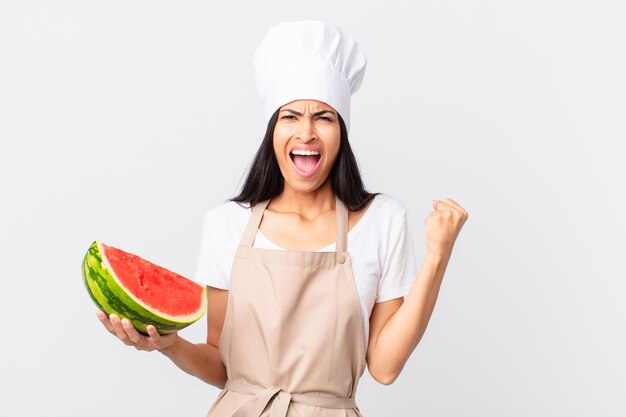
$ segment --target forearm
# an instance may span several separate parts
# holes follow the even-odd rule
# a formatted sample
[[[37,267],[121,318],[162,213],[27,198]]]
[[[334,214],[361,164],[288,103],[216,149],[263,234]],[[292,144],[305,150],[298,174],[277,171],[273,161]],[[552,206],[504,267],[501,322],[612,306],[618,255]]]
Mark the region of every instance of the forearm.
[[[221,389],[224,387],[227,378],[226,369],[220,358],[218,348],[212,345],[204,343],[194,344],[179,336],[175,343],[167,348],[159,351],[170,359],[181,369],[185,372]]]
[[[390,384],[397,378],[409,357],[421,339],[426,329],[435,305],[445,270],[447,266],[450,256],[433,256],[427,255],[410,290],[399,309],[390,317],[381,330],[373,350],[373,355],[376,359],[376,368],[380,374],[384,375],[383,380]]]

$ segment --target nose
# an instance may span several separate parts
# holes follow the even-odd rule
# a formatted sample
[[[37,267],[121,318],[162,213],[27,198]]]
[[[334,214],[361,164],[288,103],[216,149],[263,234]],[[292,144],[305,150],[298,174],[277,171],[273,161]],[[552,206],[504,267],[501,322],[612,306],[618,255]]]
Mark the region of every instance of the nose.
[[[299,125],[298,130],[298,137],[302,142],[307,143],[313,140],[317,137],[315,130],[315,125],[314,121],[312,117],[302,117],[302,121]]]

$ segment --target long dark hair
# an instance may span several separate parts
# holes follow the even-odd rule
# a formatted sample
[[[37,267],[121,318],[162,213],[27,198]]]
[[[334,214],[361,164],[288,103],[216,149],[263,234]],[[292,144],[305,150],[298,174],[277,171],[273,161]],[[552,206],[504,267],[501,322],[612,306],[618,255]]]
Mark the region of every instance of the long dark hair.
[[[276,159],[273,147],[273,135],[280,108],[270,118],[264,138],[253,160],[240,193],[235,197],[228,200],[240,203],[248,203],[248,207],[279,195],[284,189],[284,180]],[[349,144],[347,130],[344,122],[339,114],[340,132],[340,149],[336,160],[331,170],[330,175],[332,190],[350,211],[357,211],[364,207],[370,200],[380,193],[371,193],[366,190],[363,184],[357,162]]]

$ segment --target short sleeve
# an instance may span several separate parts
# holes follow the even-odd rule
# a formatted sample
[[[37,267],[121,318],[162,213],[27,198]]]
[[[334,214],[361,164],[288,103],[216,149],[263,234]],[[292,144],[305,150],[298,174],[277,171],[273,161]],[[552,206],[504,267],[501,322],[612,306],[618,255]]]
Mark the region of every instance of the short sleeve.
[[[413,232],[411,223],[407,210],[403,208],[402,213],[397,220],[392,228],[387,245],[386,255],[381,273],[381,277],[378,284],[376,303],[389,300],[394,298],[403,297],[407,295],[418,273],[417,266]]]
[[[213,211],[208,211],[205,215],[203,223],[201,241],[195,276],[195,281],[201,284],[223,289],[229,289],[229,280],[219,262],[220,259],[224,259],[220,251],[220,246],[216,244],[219,240],[220,232],[217,227],[214,217]]]

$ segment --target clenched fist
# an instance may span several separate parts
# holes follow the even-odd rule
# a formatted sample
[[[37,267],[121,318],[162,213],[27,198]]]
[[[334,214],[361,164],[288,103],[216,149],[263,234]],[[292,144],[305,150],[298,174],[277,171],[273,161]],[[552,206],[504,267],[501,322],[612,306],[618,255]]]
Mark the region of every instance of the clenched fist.
[[[443,201],[437,200],[433,200],[433,206],[434,210],[428,214],[424,222],[426,226],[425,235],[425,242],[427,250],[427,255],[431,255],[445,257],[450,256],[453,247],[457,237],[463,225],[468,217],[468,212],[452,199],[449,198]]]

